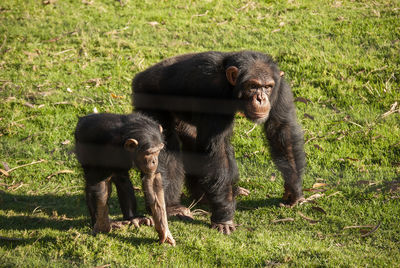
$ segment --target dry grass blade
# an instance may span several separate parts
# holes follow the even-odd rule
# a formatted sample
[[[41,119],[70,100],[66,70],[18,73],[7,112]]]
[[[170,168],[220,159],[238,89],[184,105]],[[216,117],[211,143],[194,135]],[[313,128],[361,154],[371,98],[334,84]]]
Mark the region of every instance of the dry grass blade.
[[[36,164],[44,162],[46,162],[46,160],[42,159],[40,160],[31,162],[31,163],[26,164],[12,168],[9,171],[8,169],[8,173],[10,173],[15,170],[20,168]]]
[[[376,231],[378,231],[376,230],[380,227],[381,223],[379,222],[372,230],[366,233],[361,235],[361,237],[365,237],[370,235]]]
[[[285,219],[280,219],[272,220],[271,223],[275,223],[274,224],[276,223],[285,222],[293,222],[294,220],[294,218],[283,218]]]
[[[311,197],[306,198],[305,202],[308,202],[313,200],[324,196],[324,194],[320,194],[319,193],[315,194],[310,196]]]
[[[327,196],[327,197],[331,197],[341,193],[342,192],[338,191],[336,192],[335,192]]]
[[[311,224],[315,224],[321,220],[315,220],[306,216],[302,213],[299,211],[298,212],[298,213],[302,218],[306,220]]]
[[[327,214],[325,210],[320,207],[314,206],[310,207],[314,210],[315,210],[324,214]]]
[[[325,189],[320,189],[310,188],[306,188],[302,190],[305,191],[317,193],[328,191]]]
[[[95,268],[104,268],[111,267],[111,264],[107,264],[103,265],[94,267]]]
[[[312,187],[313,188],[317,188],[326,186],[329,184],[323,183],[314,183]]]
[[[210,213],[204,210],[200,209],[196,209],[191,212],[193,216],[194,215],[210,215]]]
[[[256,128],[257,124],[254,124],[254,125],[250,130],[245,133],[247,136]]]
[[[384,118],[396,112],[400,112],[400,109],[396,110],[396,108],[398,104],[397,100],[396,102],[392,104],[390,110],[382,115],[381,117]]]
[[[296,97],[294,100],[294,102],[301,102],[307,105],[309,101],[310,100],[305,99],[307,98],[301,97]]]
[[[190,210],[194,207],[201,201],[204,196],[204,192],[203,194],[197,201],[195,200],[189,205],[188,209]]]
[[[73,173],[75,172],[71,170],[61,170],[59,171],[58,171],[47,176],[46,179],[50,179],[51,177],[56,176],[60,174]]]
[[[344,231],[346,229],[350,229],[365,228],[372,228],[376,226],[373,225],[358,225],[354,226],[347,226],[343,227]]]
[[[312,116],[306,113],[304,113],[304,117],[307,118],[311,119],[312,120],[316,119],[313,117],[315,116]]]
[[[6,170],[0,169],[0,173],[5,176],[8,177],[9,175],[9,174]]]

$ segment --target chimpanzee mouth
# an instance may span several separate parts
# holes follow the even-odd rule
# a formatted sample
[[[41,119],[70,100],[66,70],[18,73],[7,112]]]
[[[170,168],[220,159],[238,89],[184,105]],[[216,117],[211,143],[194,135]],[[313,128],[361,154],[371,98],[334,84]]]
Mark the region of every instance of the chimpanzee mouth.
[[[253,122],[257,124],[261,124],[265,122],[268,118],[269,114],[269,111],[262,113],[249,112],[245,112],[246,118],[247,118]]]

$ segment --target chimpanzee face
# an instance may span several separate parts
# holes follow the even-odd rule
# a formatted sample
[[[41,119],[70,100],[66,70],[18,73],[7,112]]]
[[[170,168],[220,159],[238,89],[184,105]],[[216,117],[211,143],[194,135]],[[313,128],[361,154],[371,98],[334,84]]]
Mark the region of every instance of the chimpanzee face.
[[[240,74],[240,70],[236,66],[231,66],[226,69],[226,76],[229,83],[237,88],[238,98],[243,101],[241,105],[241,108],[244,112],[247,118],[256,123],[262,123],[266,121],[269,115],[271,108],[271,95],[275,90],[276,81],[284,74],[277,70],[273,70],[270,65],[258,60],[248,69]]]
[[[247,118],[257,123],[261,123],[265,122],[268,117],[271,108],[270,101],[270,97],[275,84],[274,79],[251,78],[243,83],[242,89],[240,93],[241,95],[241,99],[244,100],[244,105],[243,109],[245,114]]]
[[[133,160],[136,166],[142,173],[147,174],[153,174],[156,172],[158,165],[158,157],[160,152],[164,146],[162,143],[144,150],[139,149],[138,145],[140,145],[138,141],[134,139],[127,139],[124,146],[126,150],[130,151],[133,155]]]
[[[138,168],[145,174],[153,174],[156,172],[158,165],[158,158],[160,151],[163,149],[164,145],[160,144],[155,147],[149,149],[143,152],[137,152],[135,162]]]

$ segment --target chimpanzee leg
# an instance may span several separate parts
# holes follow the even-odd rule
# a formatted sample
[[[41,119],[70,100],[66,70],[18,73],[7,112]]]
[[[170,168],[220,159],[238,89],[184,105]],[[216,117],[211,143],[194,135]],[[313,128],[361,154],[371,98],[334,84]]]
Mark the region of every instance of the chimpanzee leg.
[[[290,113],[278,116],[273,112],[265,125],[265,130],[267,138],[269,141],[271,153],[273,159],[278,168],[282,173],[285,181],[284,186],[285,191],[283,198],[287,204],[287,205],[292,206],[304,200],[302,189],[302,175],[305,165],[304,139],[302,131],[295,118],[294,107],[289,107]]]
[[[123,220],[131,220],[136,217],[137,209],[137,204],[135,195],[132,183],[131,183],[128,171],[124,171],[122,172],[114,173],[112,179],[116,186],[120,206],[123,216]]]
[[[196,151],[196,145],[197,131],[196,127],[181,121],[180,121],[176,128],[179,138],[181,142],[182,152],[182,157],[185,171],[186,185],[190,192],[192,198],[196,201],[206,202],[205,192],[203,191],[200,183],[202,172],[200,171],[204,168],[197,164],[199,160],[200,162],[199,156]]]
[[[105,172],[104,172],[90,168],[84,168],[85,175],[86,181],[85,191],[86,195],[86,200],[89,210],[94,233],[103,232],[109,232],[111,228],[109,219],[108,200],[111,193],[111,188],[110,177],[107,177],[99,182],[99,177],[104,176]]]
[[[213,228],[217,228],[222,232],[228,234],[235,229],[233,219],[235,208],[235,184],[238,178],[238,174],[232,146],[230,144],[230,138],[233,126],[233,117],[221,116],[212,116],[211,120],[204,115],[198,127],[198,134],[196,146],[198,155],[194,156],[199,161],[194,161],[190,164],[195,167],[194,171],[202,176],[199,177],[202,189],[205,193],[210,205],[212,213],[211,220]]]
[[[163,166],[166,163],[167,170],[163,170],[162,175],[164,176],[162,179],[163,183],[164,197],[168,216],[177,216],[183,220],[187,220],[194,219],[189,209],[181,204],[181,199],[182,189],[185,177],[183,163],[179,152],[162,152],[159,157],[159,162],[164,161]],[[167,159],[164,159],[166,155],[167,153]]]
[[[90,215],[91,219],[91,223],[92,227],[95,226],[97,219],[99,211],[99,206],[101,210],[105,211],[104,206],[104,200],[107,207],[107,201],[111,192],[111,188],[108,181],[109,181],[110,172],[104,170],[93,168],[87,167],[83,167],[84,171],[86,183],[85,188],[86,201]],[[107,213],[106,213],[108,218],[108,211]],[[102,215],[105,213],[99,213]]]
[[[113,174],[112,180],[116,186],[121,211],[123,215],[123,221],[112,221],[111,224],[112,228],[115,229],[121,228],[123,225],[127,225],[132,224],[136,227],[143,225],[151,226],[154,224],[151,218],[143,216],[137,215],[137,204],[133,186],[130,180],[129,171],[121,171]]]

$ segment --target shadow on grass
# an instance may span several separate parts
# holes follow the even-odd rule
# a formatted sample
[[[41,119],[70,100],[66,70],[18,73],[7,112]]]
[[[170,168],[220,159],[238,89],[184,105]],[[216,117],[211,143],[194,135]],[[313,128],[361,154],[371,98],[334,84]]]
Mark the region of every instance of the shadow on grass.
[[[123,242],[137,246],[153,244],[154,243],[158,243],[158,239],[156,233],[154,237],[155,238],[143,237],[125,237],[115,232],[112,232],[106,235],[117,239]]]
[[[78,217],[87,215],[86,204],[83,195],[78,194],[72,195],[62,195],[64,196],[50,194],[40,195],[21,195],[0,191],[0,198],[1,210],[6,211],[11,211],[18,213],[33,214],[37,212],[42,212],[50,216],[55,214],[60,215],[64,215],[67,217]]]
[[[82,219],[73,219],[51,218],[47,218],[33,215],[31,216],[0,216],[0,225],[2,230],[30,230],[43,229],[48,228],[58,230],[67,230],[71,228],[83,228],[87,224],[89,224],[89,221]]]
[[[0,229],[5,230],[18,230],[22,231],[27,230],[49,229],[61,231],[66,231],[72,228],[76,228],[80,229],[90,225],[89,215],[87,211],[85,199],[83,194],[67,195],[62,196],[49,194],[41,195],[24,195],[16,194],[0,191],[0,211],[4,211],[6,215],[0,215]],[[42,243],[55,243],[55,237],[49,236],[26,238],[21,238],[9,236],[0,236],[0,247],[14,248],[20,245],[32,244],[39,240]],[[106,235],[134,245],[146,245],[158,242],[157,238],[139,237],[124,237],[116,231],[106,234]],[[120,210],[118,201],[116,197],[110,197],[110,216],[122,217]],[[202,220],[195,220],[186,222],[176,217],[170,217],[169,222],[181,222],[206,226],[210,226]],[[138,206],[144,208],[144,199],[137,196]],[[14,215],[16,214],[24,214],[22,215]]]
[[[272,198],[258,199],[244,200],[240,200],[240,197],[237,201],[237,208],[236,210],[244,211],[248,210],[252,210],[260,208],[271,207],[279,207],[280,203],[282,203],[284,199],[280,198]]]
[[[10,249],[14,249],[19,246],[30,245],[34,243],[39,241],[42,243],[47,243],[56,244],[57,242],[55,237],[47,236],[42,236],[44,237],[34,238],[9,238],[1,237],[0,240],[0,247],[5,247]]]

